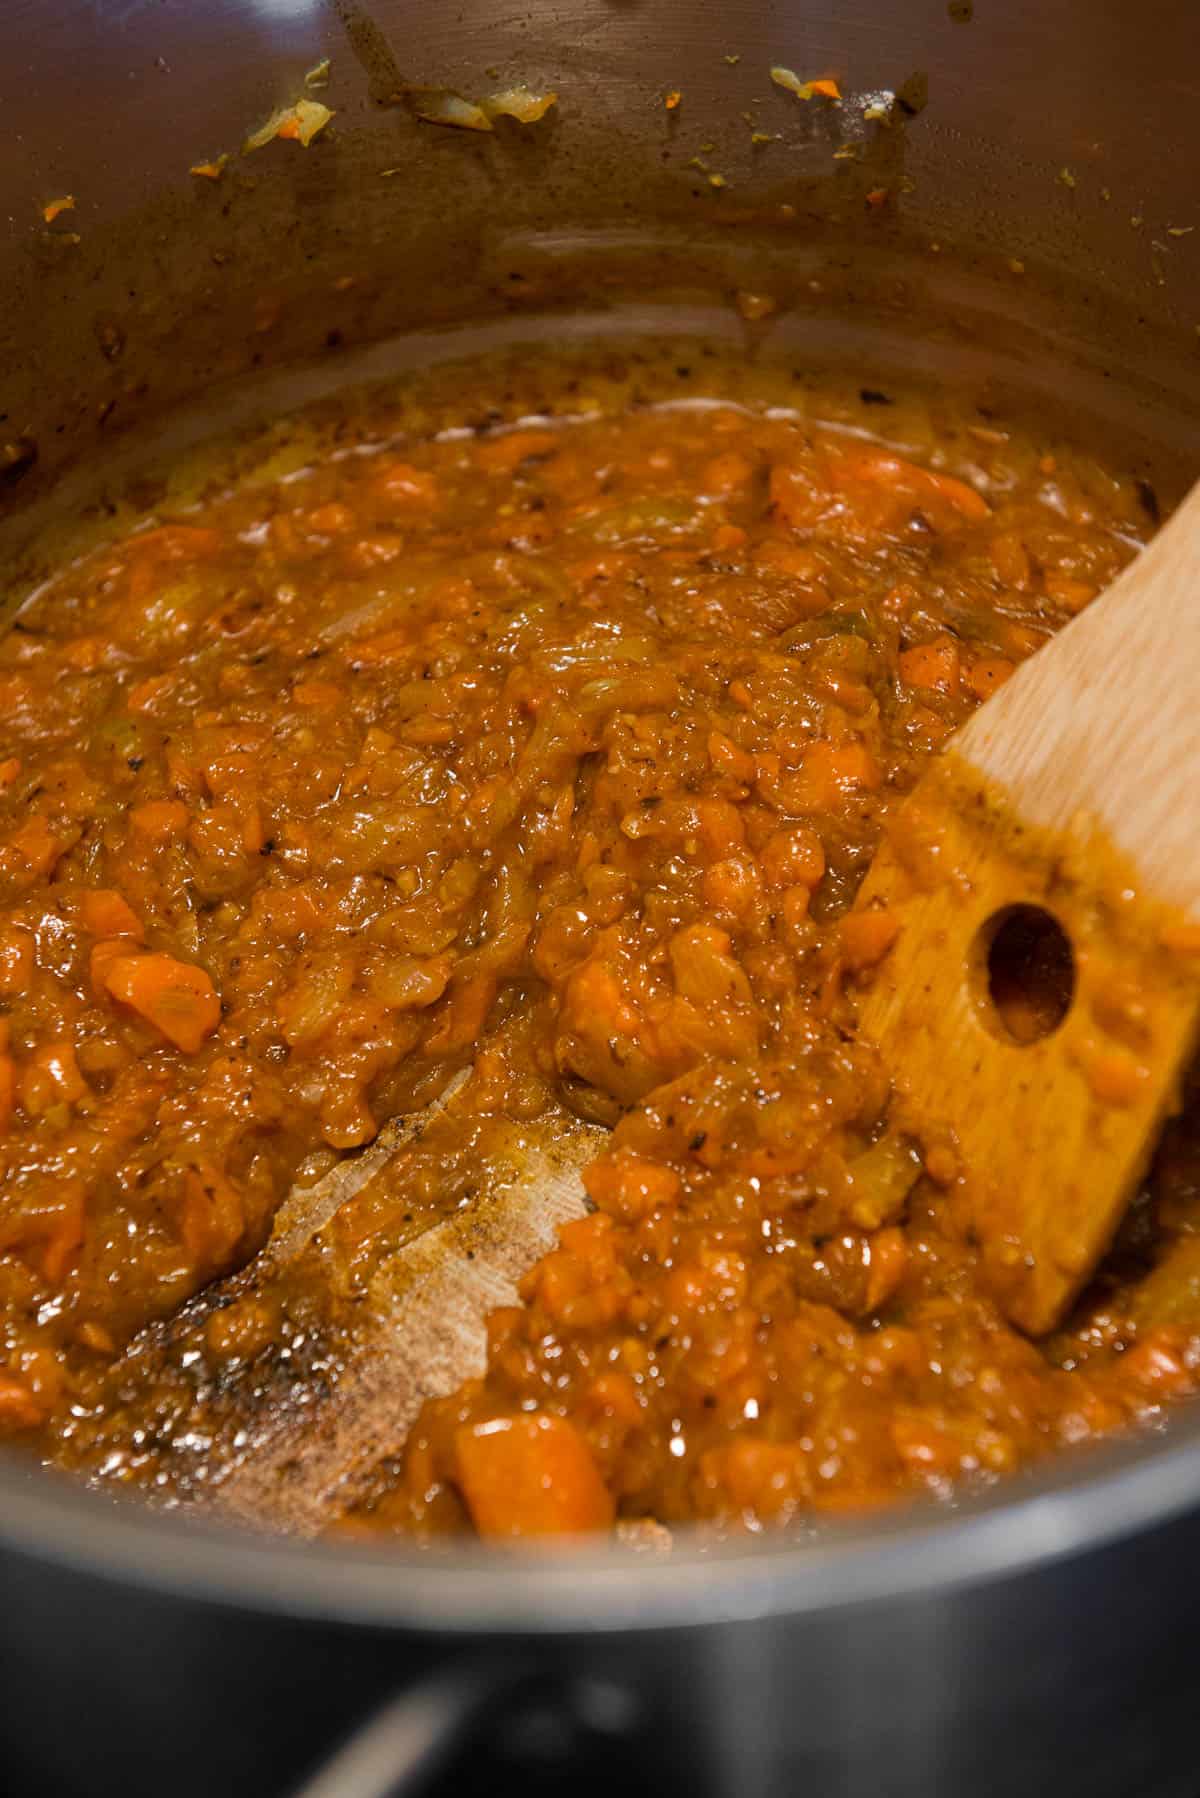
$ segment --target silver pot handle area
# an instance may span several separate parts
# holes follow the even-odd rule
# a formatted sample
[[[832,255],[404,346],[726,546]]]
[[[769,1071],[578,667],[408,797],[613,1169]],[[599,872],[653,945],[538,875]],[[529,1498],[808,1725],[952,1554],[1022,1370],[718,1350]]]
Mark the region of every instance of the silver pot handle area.
[[[528,1672],[498,1668],[497,1664],[477,1663],[445,1670],[396,1697],[374,1712],[307,1781],[294,1790],[293,1798],[416,1798],[450,1763],[496,1706],[530,1682]]]
[[[631,1691],[593,1678],[555,1679],[527,1664],[475,1660],[441,1670],[378,1708],[293,1794],[291,1798],[419,1798],[444,1774],[450,1775],[445,1790],[452,1791],[454,1762],[494,1725],[506,1723],[537,1759],[548,1751],[569,1761],[601,1742],[622,1743],[638,1725],[640,1708]]]

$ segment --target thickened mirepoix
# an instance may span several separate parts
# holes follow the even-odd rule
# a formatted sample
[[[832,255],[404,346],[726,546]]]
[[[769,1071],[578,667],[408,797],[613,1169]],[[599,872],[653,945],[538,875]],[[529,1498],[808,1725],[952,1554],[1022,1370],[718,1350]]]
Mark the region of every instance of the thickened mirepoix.
[[[1068,451],[1045,455],[978,414],[927,424],[915,450],[881,404],[820,403],[810,393],[803,414],[718,403],[626,409],[357,445],[283,481],[251,483],[152,522],[63,572],[0,642],[0,1421],[57,1454],[130,1335],[257,1250],[285,1193],[437,1091],[489,1031],[475,1086],[479,1108],[527,1118],[558,1102],[616,1129],[584,1180],[595,1207],[525,1279],[522,1306],[492,1315],[488,1374],[427,1409],[363,1518],[372,1526],[520,1534],[646,1518],[754,1524],[984,1478],[1147,1413],[1193,1384],[1200,1353],[1195,1156],[1177,1125],[1112,1260],[1065,1332],[1037,1346],[1007,1327],[975,1281],[970,1247],[953,1236],[938,1195],[954,1164],[883,1129],[889,1079],[853,1034],[853,989],[889,944],[876,916],[845,916],[887,815],[956,726],[1117,572],[1149,525],[1136,490]]]

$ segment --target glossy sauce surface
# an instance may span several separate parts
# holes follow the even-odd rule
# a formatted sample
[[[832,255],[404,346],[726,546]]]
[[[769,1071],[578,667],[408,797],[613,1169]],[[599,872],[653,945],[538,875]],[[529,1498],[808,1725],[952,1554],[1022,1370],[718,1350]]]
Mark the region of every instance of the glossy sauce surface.
[[[138,1328],[254,1254],[284,1196],[473,1063],[478,1110],[526,1119],[557,1103],[615,1131],[584,1179],[595,1207],[525,1279],[522,1306],[492,1316],[488,1375],[428,1408],[353,1527],[516,1534],[700,1518],[744,1528],[976,1482],[1149,1414],[1193,1386],[1200,1345],[1197,1162],[1186,1119],[1172,1128],[1116,1252],[1062,1334],[1036,1346],[1002,1322],[942,1201],[953,1164],[888,1123],[889,1075],[854,1037],[854,991],[889,945],[869,919],[845,917],[887,817],[956,726],[1112,577],[1151,528],[1143,495],[1081,454],[1036,446],[977,413],[815,393],[798,412],[721,401],[618,409],[354,445],[285,481],[249,483],[141,529],[65,571],[0,643],[0,1122],[0,1422],[65,1459],[109,1364]],[[428,1219],[462,1201],[462,1157],[424,1172]],[[270,1320],[212,1352],[242,1360],[270,1352]],[[357,1244],[398,1226],[384,1206],[347,1220]]]

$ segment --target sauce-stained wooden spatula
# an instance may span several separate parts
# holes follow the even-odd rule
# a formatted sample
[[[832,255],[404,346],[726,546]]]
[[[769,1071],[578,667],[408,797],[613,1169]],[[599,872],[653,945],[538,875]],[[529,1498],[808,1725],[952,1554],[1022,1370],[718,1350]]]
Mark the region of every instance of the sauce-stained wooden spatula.
[[[945,1125],[954,1141],[937,1159],[979,1247],[987,1278],[1009,1318],[1035,1335],[1053,1327],[1105,1251],[1147,1161],[1159,1124],[1173,1105],[1200,1016],[1200,492],[1197,487],[1163,531],[1100,599],[1015,674],[957,736],[898,813],[857,903],[890,911],[900,930],[862,1003],[861,1032],[880,1046],[918,1130]]]
[[[447,1395],[486,1367],[486,1317],[499,1306],[517,1303],[519,1278],[554,1243],[556,1227],[586,1213],[579,1171],[602,1146],[607,1133],[554,1109],[527,1123],[477,1116],[470,1082],[456,1081],[434,1104],[385,1126],[373,1146],[341,1163],[318,1185],[295,1189],[280,1210],[268,1243],[243,1270],[206,1288],[176,1314],[143,1330],[110,1369],[94,1411],[73,1421],[63,1459],[104,1487],[136,1484],[162,1504],[205,1508],[238,1520],[303,1536],[315,1535],[350,1511],[370,1489],[376,1468],[399,1453],[424,1399]],[[472,1182],[469,1201],[400,1231],[366,1237],[351,1213],[395,1215],[423,1156],[437,1166],[464,1133],[471,1141]],[[238,1340],[257,1315],[274,1319],[261,1342]]]

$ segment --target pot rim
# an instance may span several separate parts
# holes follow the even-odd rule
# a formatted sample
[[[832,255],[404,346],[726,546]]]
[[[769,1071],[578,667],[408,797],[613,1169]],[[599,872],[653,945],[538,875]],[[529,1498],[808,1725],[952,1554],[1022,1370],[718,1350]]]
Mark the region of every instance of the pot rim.
[[[694,1531],[680,1531],[669,1555],[578,1542],[539,1553],[515,1552],[469,1543],[431,1551],[396,1542],[300,1541],[152,1508],[131,1498],[107,1499],[59,1474],[36,1469],[11,1452],[0,1457],[0,1543],[19,1553],[117,1581],[239,1608],[367,1626],[416,1628],[440,1634],[547,1635],[570,1632],[641,1632],[786,1615],[801,1617],[915,1597],[932,1598],[1079,1555],[1173,1520],[1195,1506],[1200,1487],[1200,1409],[1185,1407],[1166,1429],[1069,1454],[1035,1476],[1018,1477],[944,1508],[926,1500],[864,1520],[835,1523],[808,1541],[768,1535],[705,1546]]]

